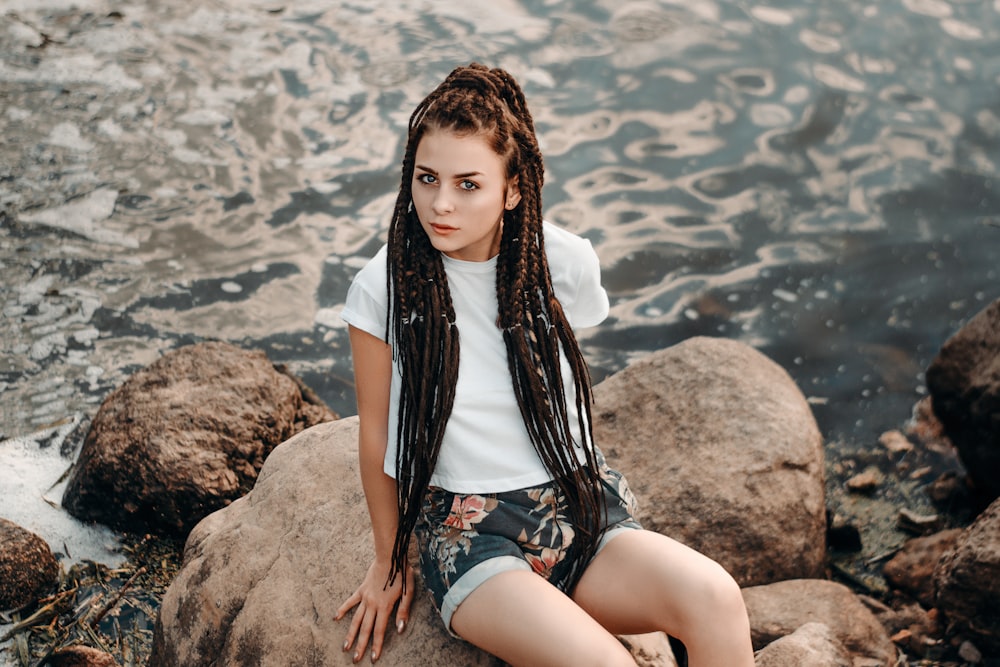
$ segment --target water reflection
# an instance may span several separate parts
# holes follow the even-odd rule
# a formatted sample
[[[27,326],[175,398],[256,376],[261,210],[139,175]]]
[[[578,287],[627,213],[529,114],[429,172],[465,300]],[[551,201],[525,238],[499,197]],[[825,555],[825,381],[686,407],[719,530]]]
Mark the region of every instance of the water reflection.
[[[923,390],[921,373],[943,339],[998,294],[1000,116],[996,113],[1000,26],[996,3],[930,1],[793,3],[627,1],[583,3],[495,2],[458,12],[451,3],[403,2],[390,8],[374,3],[281,2],[137,3],[113,12],[99,0],[7,0],[0,35],[0,93],[2,108],[0,270],[3,288],[0,431],[8,437],[89,410],[128,374],[179,343],[217,337],[262,349],[303,376],[340,413],[354,412],[346,334],[337,316],[350,277],[380,245],[398,183],[402,136],[410,108],[456,64],[476,59],[505,66],[522,79],[535,115],[547,166],[546,215],[596,243],[613,303],[611,319],[582,340],[597,380],[645,353],[693,335],[727,336],[754,345],[786,367],[809,397],[828,438],[873,443],[881,430],[898,425]]]

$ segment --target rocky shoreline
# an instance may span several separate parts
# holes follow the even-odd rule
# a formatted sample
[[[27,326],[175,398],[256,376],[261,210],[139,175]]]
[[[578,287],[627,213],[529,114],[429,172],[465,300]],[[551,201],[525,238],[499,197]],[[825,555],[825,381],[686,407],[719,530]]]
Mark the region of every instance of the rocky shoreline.
[[[823,443],[807,402],[786,372],[751,347],[723,339],[695,338],[643,358],[596,386],[595,432],[611,463],[627,472],[643,509],[642,522],[697,547],[725,565],[741,583],[750,613],[758,665],[1000,665],[1000,618],[996,613],[1000,504],[993,489],[998,434],[981,428],[997,415],[1000,309],[998,300],[947,341],[927,374],[930,394],[896,430],[831,462],[824,459]],[[92,562],[63,572],[46,544],[19,526],[1,521],[0,632],[10,664],[89,665],[284,664],[303,651],[325,665],[346,659],[335,644],[343,631],[332,620],[332,610],[359,576],[370,538],[355,463],[356,418],[337,419],[263,355],[216,342],[179,348],[137,374],[107,398],[89,428],[62,506],[95,521],[137,532],[125,542],[126,564],[113,570]],[[406,640],[394,643],[381,662],[388,664],[493,664],[487,656],[445,635],[425,598],[416,608]],[[622,637],[641,665],[677,665],[665,636]],[[938,420],[938,402],[947,402],[946,420]],[[961,396],[968,398],[965,416],[957,418]]]

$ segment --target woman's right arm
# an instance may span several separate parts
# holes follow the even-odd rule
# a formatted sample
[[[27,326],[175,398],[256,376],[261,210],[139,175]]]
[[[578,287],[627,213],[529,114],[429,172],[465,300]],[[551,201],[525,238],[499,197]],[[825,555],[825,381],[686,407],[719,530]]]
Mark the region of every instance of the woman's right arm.
[[[339,608],[335,618],[340,621],[351,608],[357,606],[344,645],[345,652],[358,642],[353,661],[360,661],[371,639],[373,660],[380,658],[386,628],[394,605],[399,600],[396,621],[397,632],[402,632],[408,617],[413,594],[413,573],[408,564],[391,585],[387,586],[397,525],[397,490],[395,480],[384,473],[383,464],[388,438],[388,419],[392,364],[391,348],[382,340],[351,325],[349,329],[353,361],[359,420],[359,454],[362,483],[372,524],[375,550],[374,559],[361,585]],[[404,577],[406,578],[405,595],[402,591]]]

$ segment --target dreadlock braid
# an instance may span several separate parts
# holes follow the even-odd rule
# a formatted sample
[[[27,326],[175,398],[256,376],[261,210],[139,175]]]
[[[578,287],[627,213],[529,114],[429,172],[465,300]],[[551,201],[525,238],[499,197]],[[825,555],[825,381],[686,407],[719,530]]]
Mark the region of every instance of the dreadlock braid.
[[[456,69],[412,112],[399,192],[388,234],[388,288],[391,298],[387,335],[392,335],[394,360],[401,368],[402,382],[398,410],[396,471],[398,494],[398,523],[389,582],[401,572],[420,507],[434,469],[455,397],[459,358],[459,336],[441,253],[433,248],[412,207],[411,190],[416,149],[429,128],[484,137],[507,164],[507,179],[517,177],[522,198],[514,210],[505,212],[496,277],[498,315],[516,399],[532,445],[566,501],[576,535],[568,556],[578,565],[586,564],[595,551],[603,506],[600,476],[592,441],[590,377],[582,353],[554,291],[544,248],[541,197],[544,174],[533,121],[522,90],[507,72],[475,63]],[[573,395],[583,442],[574,442],[567,401]],[[574,381],[571,393],[562,381],[560,350],[569,363]],[[567,590],[572,590],[583,570],[577,566],[568,578]],[[575,447],[583,448],[585,463],[579,465]]]

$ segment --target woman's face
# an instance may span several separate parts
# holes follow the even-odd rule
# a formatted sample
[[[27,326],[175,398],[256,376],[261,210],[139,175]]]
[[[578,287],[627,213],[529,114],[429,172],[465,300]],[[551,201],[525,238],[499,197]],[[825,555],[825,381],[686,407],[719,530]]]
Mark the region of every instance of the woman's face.
[[[478,262],[489,260],[499,252],[504,209],[515,207],[520,199],[516,178],[508,182],[504,162],[482,135],[458,135],[447,130],[431,129],[421,139],[416,149],[414,174],[411,188],[413,203],[422,227],[436,249],[455,259]]]

